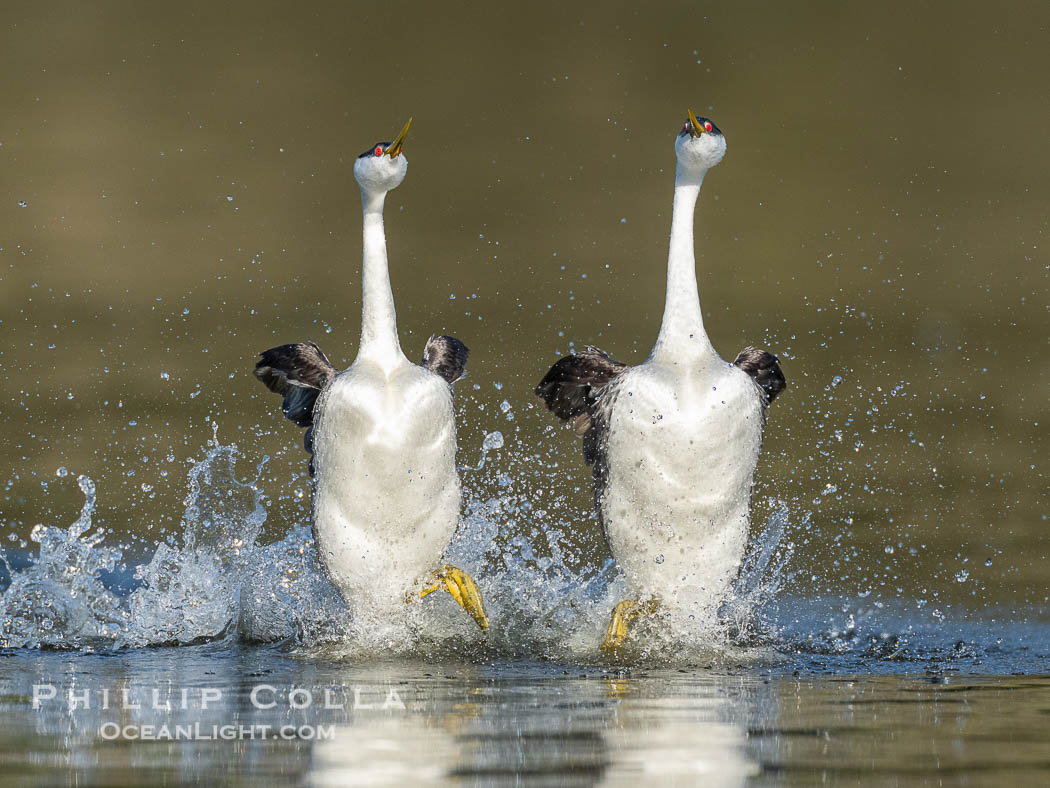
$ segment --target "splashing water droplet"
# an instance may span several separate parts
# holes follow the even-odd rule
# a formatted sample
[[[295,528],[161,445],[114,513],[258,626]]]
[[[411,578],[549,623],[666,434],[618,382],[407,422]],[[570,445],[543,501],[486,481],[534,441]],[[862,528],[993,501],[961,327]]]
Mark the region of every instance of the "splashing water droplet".
[[[68,471],[66,467],[62,466],[58,466],[60,467],[56,471],[56,476],[60,478],[64,478],[68,475]]]
[[[480,470],[484,467],[486,460],[486,456],[488,451],[501,448],[504,444],[504,437],[498,430],[487,434],[483,440],[481,454],[477,465],[473,466],[458,466],[458,470],[470,470],[475,471]]]

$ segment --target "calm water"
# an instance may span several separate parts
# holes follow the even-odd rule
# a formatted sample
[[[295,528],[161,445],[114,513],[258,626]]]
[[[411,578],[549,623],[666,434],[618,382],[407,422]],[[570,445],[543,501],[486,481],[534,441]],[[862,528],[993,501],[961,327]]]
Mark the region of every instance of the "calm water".
[[[6,781],[12,784],[128,784],[198,781],[208,784],[402,785],[407,784],[717,785],[902,784],[1038,784],[1050,773],[1044,718],[1050,710],[1050,681],[1046,677],[978,676],[942,669],[926,673],[915,663],[902,665],[911,675],[815,675],[808,659],[745,668],[723,664],[686,669],[617,670],[524,661],[355,663],[227,644],[90,656],[46,653],[6,660],[0,714]],[[255,738],[223,739],[225,725],[253,730]],[[177,725],[189,728],[198,741],[178,741]],[[975,660],[961,659],[960,670],[972,670]],[[69,710],[71,689],[78,707]]]
[[[1043,780],[1050,616],[1045,447],[1050,414],[1048,218],[1050,13],[1042,3],[773,7],[763,4],[345,5],[310,8],[241,2],[160,7],[65,2],[9,10],[0,37],[0,534],[7,548],[0,600],[3,776],[13,783],[261,782],[637,783],[641,775],[709,783],[913,782],[979,784]],[[630,363],[645,358],[659,325],[673,170],[672,140],[688,106],[714,119],[727,136],[728,156],[707,178],[697,212],[698,276],[707,327],[724,357],[753,342],[778,353],[790,385],[771,410],[755,495],[754,535],[745,572],[715,626],[676,638],[656,629],[621,665],[601,665],[594,647],[620,583],[590,511],[589,476],[571,436],[556,429],[530,390],[557,356],[592,342]],[[356,628],[317,570],[308,533],[309,488],[299,435],[251,375],[256,352],[279,342],[313,339],[338,363],[352,359],[358,338],[360,218],[351,160],[377,139],[387,139],[412,115],[408,177],[386,204],[391,270],[403,346],[411,356],[434,331],[459,335],[471,348],[470,377],[456,388],[461,455],[465,492],[463,525],[452,554],[477,576],[498,623],[483,643],[443,599],[376,630]],[[336,726],[334,739],[145,742],[102,737],[104,724],[283,724]],[[150,710],[152,689],[169,698],[205,687],[222,693],[210,709]],[[350,691],[346,709],[288,708],[293,687]],[[96,707],[104,689],[141,689],[143,709]],[[261,682],[276,688],[279,705],[257,709],[249,693]],[[33,684],[55,686],[57,700],[33,710]],[[91,694],[92,708],[68,709],[69,689]],[[406,708],[375,709],[393,687]]]

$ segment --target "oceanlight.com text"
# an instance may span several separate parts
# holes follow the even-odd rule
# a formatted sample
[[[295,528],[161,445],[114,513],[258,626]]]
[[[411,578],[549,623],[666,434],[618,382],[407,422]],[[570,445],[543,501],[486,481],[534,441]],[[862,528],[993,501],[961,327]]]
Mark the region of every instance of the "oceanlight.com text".
[[[335,725],[285,725],[279,726],[262,724],[244,725],[203,725],[199,723],[180,725],[121,725],[112,721],[99,726],[99,736],[104,740],[170,741],[175,740],[205,741],[218,740],[222,741],[237,740],[333,740],[335,736]]]

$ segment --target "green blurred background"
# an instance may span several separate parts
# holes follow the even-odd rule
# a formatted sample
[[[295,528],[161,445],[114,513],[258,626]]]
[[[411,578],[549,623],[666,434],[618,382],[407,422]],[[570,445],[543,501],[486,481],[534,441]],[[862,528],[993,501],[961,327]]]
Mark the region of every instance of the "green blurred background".
[[[756,496],[756,525],[784,500],[795,524],[792,589],[896,596],[1028,614],[1048,598],[1047,550],[1048,280],[1050,7],[1043,3],[812,4],[700,3],[304,4],[239,3],[61,3],[9,6],[0,25],[0,423],[3,534],[26,538],[34,523],[70,523],[82,501],[72,476],[87,473],[100,485],[97,522],[120,539],[177,534],[187,469],[213,434],[242,448],[245,477],[269,454],[259,482],[271,500],[266,539],[277,539],[309,513],[301,435],[251,374],[256,352],[277,343],[313,338],[340,365],[353,360],[359,328],[360,202],[351,169],[356,154],[416,118],[406,145],[409,177],[387,201],[387,234],[402,345],[415,357],[432,331],[456,334],[471,347],[470,378],[458,385],[461,462],[475,463],[484,433],[499,429],[509,440],[493,468],[468,480],[471,495],[543,500],[547,523],[571,522],[581,568],[607,555],[588,512],[589,479],[570,434],[557,430],[530,392],[549,364],[572,347],[595,343],[627,362],[642,361],[655,338],[661,314],[674,161],[672,143],[688,107],[715,120],[728,138],[728,157],[706,180],[697,213],[698,276],[707,326],[723,357],[755,342],[779,354],[791,387],[772,408]]]

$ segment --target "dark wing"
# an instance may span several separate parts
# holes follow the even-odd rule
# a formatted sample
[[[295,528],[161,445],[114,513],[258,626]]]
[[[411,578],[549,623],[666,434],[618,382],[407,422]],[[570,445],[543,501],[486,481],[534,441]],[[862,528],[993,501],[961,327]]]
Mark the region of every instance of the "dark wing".
[[[270,390],[283,396],[282,410],[286,417],[301,427],[310,427],[313,422],[313,411],[317,398],[327,383],[336,376],[337,371],[320,349],[313,342],[283,345],[263,351],[253,374]]]
[[[443,377],[450,385],[465,376],[469,350],[463,342],[451,336],[445,336],[431,335],[425,346],[421,366]]]
[[[601,350],[588,346],[584,351],[560,359],[548,372],[535,389],[535,394],[543,399],[548,407],[558,418],[572,426],[577,435],[585,436],[594,425],[595,411],[603,390],[616,376],[627,368],[625,364],[614,360]]]
[[[626,364],[616,361],[597,348],[587,347],[584,351],[561,359],[549,371],[535,389],[535,394],[544,400],[548,409],[564,422],[572,426],[574,432],[582,438],[584,461],[592,466],[596,507],[601,521],[601,503],[607,480],[608,472],[605,449],[609,412],[615,393],[613,385],[620,374],[628,368]]]
[[[750,346],[741,351],[733,364],[750,375],[764,395],[764,405],[768,406],[786,387],[786,380],[779,366],[777,357],[765,351]]]

